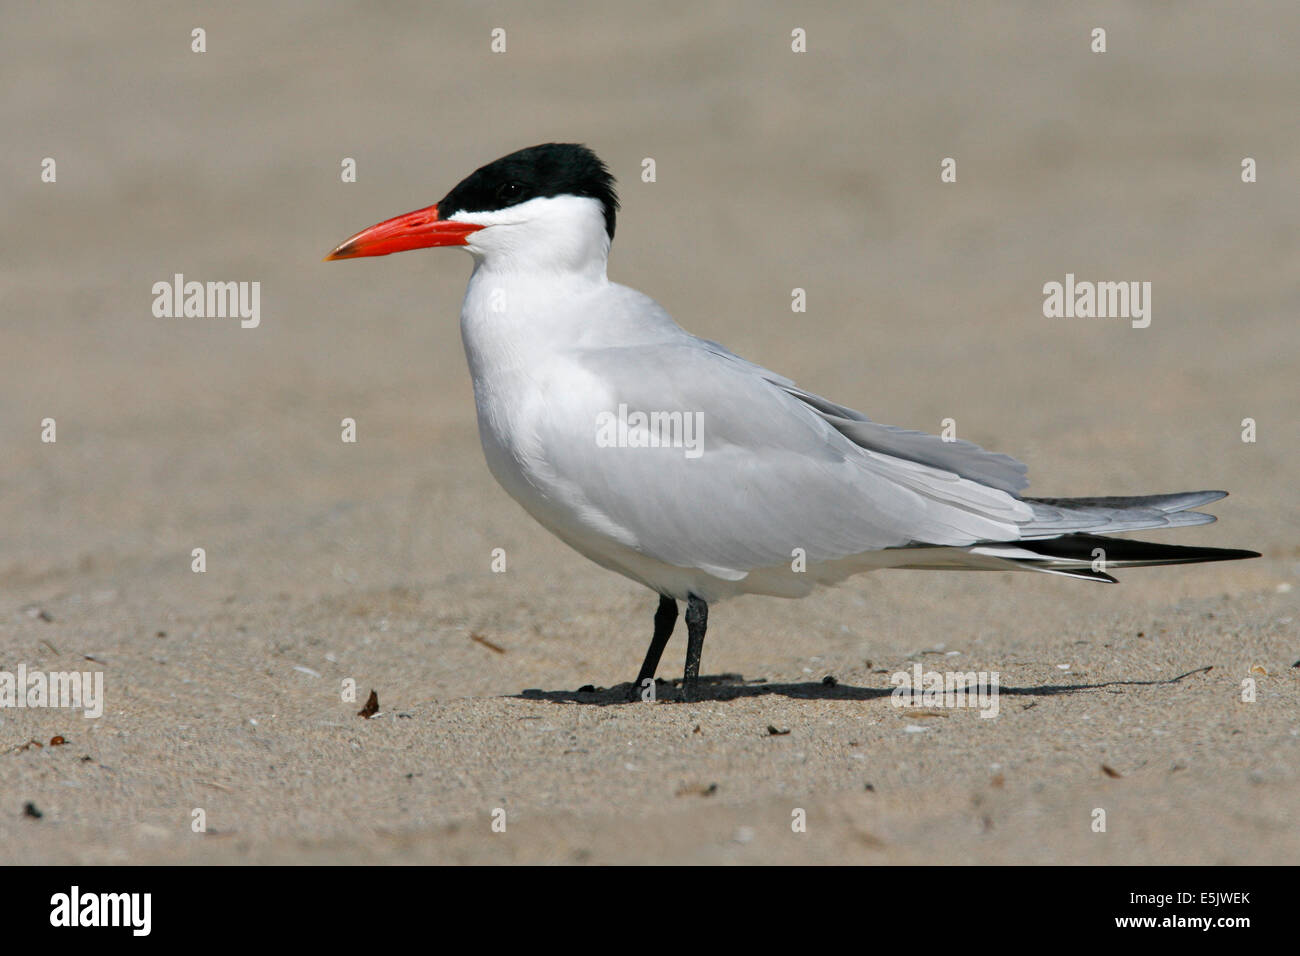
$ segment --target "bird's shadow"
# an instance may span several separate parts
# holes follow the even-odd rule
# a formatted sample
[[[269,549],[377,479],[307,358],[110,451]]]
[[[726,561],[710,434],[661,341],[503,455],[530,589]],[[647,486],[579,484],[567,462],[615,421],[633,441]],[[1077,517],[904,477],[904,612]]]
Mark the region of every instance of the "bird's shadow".
[[[777,694],[796,699],[823,700],[869,700],[892,697],[895,687],[859,687],[828,679],[816,682],[772,683],[763,678],[747,680],[738,674],[701,675],[690,702],[723,701]],[[642,691],[629,681],[607,688],[588,685],[576,690],[557,690],[525,689],[513,697],[521,699],[600,706],[624,705],[644,702]],[[1213,670],[1211,664],[1170,678],[1147,680],[1121,680],[1065,685],[1010,686],[999,684],[995,691],[1000,695],[1034,697],[1045,697],[1111,688],[1175,685],[1188,677]],[[685,703],[681,680],[666,681],[656,678],[654,701]],[[987,693],[992,690],[986,683],[967,688],[967,694]]]

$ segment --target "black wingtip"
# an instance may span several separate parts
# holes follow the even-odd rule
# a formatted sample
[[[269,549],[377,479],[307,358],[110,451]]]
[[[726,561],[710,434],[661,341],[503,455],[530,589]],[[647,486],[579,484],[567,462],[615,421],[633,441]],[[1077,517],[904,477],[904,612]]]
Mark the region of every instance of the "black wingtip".
[[[1106,536],[1082,534],[1070,534],[1058,538],[1020,542],[1018,546],[1050,558],[1084,561],[1092,560],[1094,549],[1104,550],[1106,564],[1113,567],[1194,563],[1247,559],[1262,557],[1260,553],[1253,550],[1174,545]]]

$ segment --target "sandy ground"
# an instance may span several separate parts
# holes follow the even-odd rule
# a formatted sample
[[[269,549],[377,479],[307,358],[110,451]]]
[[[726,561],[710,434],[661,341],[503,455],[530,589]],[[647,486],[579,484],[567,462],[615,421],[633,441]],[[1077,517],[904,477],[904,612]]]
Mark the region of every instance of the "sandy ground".
[[[460,4],[135,5],[9,3],[0,14],[0,207],[5,225],[0,362],[0,669],[103,671],[108,705],[97,721],[63,710],[0,710],[0,858],[7,862],[440,862],[1293,863],[1300,859],[1300,646],[1296,584],[1297,362],[1300,11],[1292,4],[1094,4],[1068,11],[1031,4],[649,6]],[[935,431],[951,416],[961,436],[1028,461],[1036,494],[1121,494],[1226,487],[1218,524],[1153,538],[1261,550],[1256,562],[1127,571],[1116,588],[1033,575],[878,573],[800,602],[747,598],[713,608],[704,671],[735,674],[694,703],[622,704],[614,686],[633,677],[648,640],[655,597],[551,540],[492,481],[481,458],[456,318],[470,261],[454,250],[324,265],[320,256],[359,227],[435,200],[473,166],[545,140],[585,140],[612,164],[626,200],[610,274],[657,297],[685,325],[879,420]],[[890,706],[889,675],[920,661],[926,668],[999,671],[1005,689],[996,720],[950,709],[925,717]],[[1065,277],[1152,281],[1152,324],[1042,317],[1042,286]],[[153,317],[151,286],[179,272],[192,279],[261,281],[262,323]],[[365,721],[339,693],[345,678],[379,694],[381,713]],[[680,674],[685,637],[677,635],[660,673]],[[1091,27],[1108,28],[1108,53],[1089,52]],[[957,158],[958,183],[939,183],[940,159]],[[341,418],[357,419],[358,443],[340,442]],[[507,29],[507,53],[490,53],[491,28]],[[791,314],[791,288],[807,289],[808,312]],[[808,53],[789,51],[792,28],[807,29]],[[358,182],[339,182],[342,158],[357,159]],[[191,53],[191,28],[207,29],[207,53]],[[1245,156],[1258,161],[1259,182],[1240,182]],[[42,158],[57,160],[57,183],[40,182]],[[57,443],[39,440],[43,418],[57,419]],[[640,182],[642,158],[656,159],[657,182]],[[190,571],[194,547],[206,548],[207,572]],[[491,573],[492,549],[506,551],[508,572]],[[1256,443],[1240,440],[1245,417],[1259,423]]]

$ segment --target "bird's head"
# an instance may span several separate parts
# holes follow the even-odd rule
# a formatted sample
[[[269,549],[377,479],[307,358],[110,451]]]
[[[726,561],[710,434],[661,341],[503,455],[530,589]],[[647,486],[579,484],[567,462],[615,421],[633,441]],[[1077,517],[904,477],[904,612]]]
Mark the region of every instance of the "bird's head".
[[[604,264],[614,233],[618,202],[614,179],[603,162],[587,146],[551,143],[520,150],[482,167],[470,174],[434,205],[381,222],[347,239],[326,257],[327,261],[379,255],[436,246],[463,246],[484,265],[510,271],[566,271]]]

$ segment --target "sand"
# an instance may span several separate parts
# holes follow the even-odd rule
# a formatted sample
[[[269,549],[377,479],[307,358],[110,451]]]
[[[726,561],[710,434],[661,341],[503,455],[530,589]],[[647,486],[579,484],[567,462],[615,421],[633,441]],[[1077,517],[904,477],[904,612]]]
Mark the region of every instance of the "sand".
[[[62,709],[0,709],[0,860],[17,863],[1293,863],[1300,859],[1300,732],[1296,525],[1297,204],[1300,11],[1291,4],[1094,5],[1085,11],[1016,4],[625,6],[278,4],[272,9],[82,4],[8,5],[0,17],[4,261],[0,363],[0,669],[102,672],[106,707],[98,720]],[[1026,460],[1037,495],[1124,494],[1225,487],[1217,525],[1149,536],[1156,540],[1259,549],[1256,561],[1122,572],[1119,587],[1024,574],[877,573],[798,602],[749,597],[713,607],[703,671],[716,676],[699,702],[622,703],[649,638],[655,596],[577,556],[537,526],[492,482],[481,456],[456,319],[470,260],[454,250],[323,265],[325,251],[364,225],[434,201],[472,168],[516,148],[550,139],[589,142],[619,175],[624,201],[610,275],[655,296],[685,326],[882,421],[936,432],[951,417],[960,436]],[[1003,688],[997,718],[946,708],[925,715],[892,706],[890,676],[919,662],[925,669],[998,672]],[[1152,322],[1044,318],[1042,285],[1077,278],[1152,282]],[[261,322],[154,316],[152,286],[174,277],[261,282]],[[685,640],[670,643],[660,675],[680,675]],[[1090,52],[1092,27],[1107,28],[1108,52]],[[944,157],[957,159],[957,183],[939,182]],[[807,30],[808,53],[790,52],[793,28]],[[1258,182],[1241,182],[1242,158],[1257,160]],[[506,29],[507,52],[490,52],[492,28]],[[344,157],[357,160],[357,182],[339,181]],[[793,288],[806,289],[808,312],[791,313]],[[358,441],[340,441],[342,419],[355,418]],[[41,442],[42,419],[56,419],[57,442]],[[41,182],[43,158],[56,159],[57,182]],[[193,28],[206,29],[206,53],[191,52]],[[373,688],[380,712],[356,715]]]

